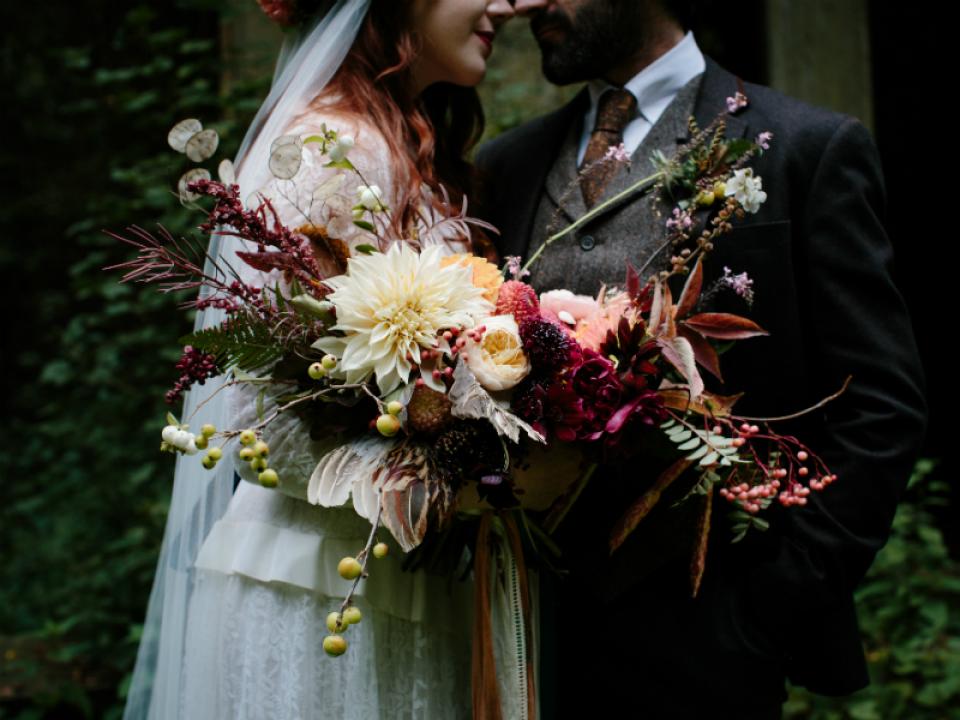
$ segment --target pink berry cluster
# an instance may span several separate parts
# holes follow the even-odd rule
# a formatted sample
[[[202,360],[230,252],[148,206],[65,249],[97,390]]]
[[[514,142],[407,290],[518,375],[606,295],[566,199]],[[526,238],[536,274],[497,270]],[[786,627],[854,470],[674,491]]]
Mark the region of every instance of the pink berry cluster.
[[[783,506],[805,505],[811,490],[820,491],[836,480],[836,475],[827,473],[811,480],[807,486],[789,476],[788,470],[784,468],[771,468],[767,474],[767,481],[755,484],[744,482],[721,488],[718,493],[725,499],[731,502],[739,502],[743,510],[753,514],[764,508],[776,497]],[[748,423],[742,423],[738,430],[738,436],[731,443],[738,448],[759,433],[759,427]],[[799,450],[796,454],[797,461],[804,464],[811,458],[807,450]],[[808,477],[811,471],[805,464],[796,469],[796,475],[802,478]],[[781,491],[781,482],[787,479],[787,486]],[[719,428],[715,428],[715,432],[719,432]]]
[[[464,348],[468,339],[480,343],[486,331],[486,326],[482,325],[475,328],[465,329],[458,327],[452,327],[442,332],[440,336],[449,346],[451,354],[455,357],[459,354],[464,362],[468,362],[468,354],[459,352]],[[439,367],[439,363],[431,372],[431,376],[435,381],[452,382],[454,370],[453,366]],[[445,352],[440,348],[434,349],[426,348],[420,350],[421,366],[432,360],[441,360]],[[418,386],[423,386],[425,382],[422,377],[418,377],[414,383]],[[407,358],[408,362],[414,363],[414,357],[408,353]]]

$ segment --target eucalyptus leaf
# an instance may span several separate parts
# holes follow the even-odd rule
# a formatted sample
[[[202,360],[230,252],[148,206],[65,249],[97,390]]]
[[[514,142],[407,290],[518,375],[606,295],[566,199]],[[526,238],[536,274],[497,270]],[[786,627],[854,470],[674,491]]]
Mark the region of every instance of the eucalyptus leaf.
[[[322,319],[326,319],[330,317],[334,309],[334,304],[328,301],[321,301],[308,294],[303,293],[294,297],[288,302],[298,309],[308,314]]]
[[[266,394],[267,388],[263,386],[259,391],[256,398],[256,412],[258,419],[262,422],[264,419],[264,405]]]

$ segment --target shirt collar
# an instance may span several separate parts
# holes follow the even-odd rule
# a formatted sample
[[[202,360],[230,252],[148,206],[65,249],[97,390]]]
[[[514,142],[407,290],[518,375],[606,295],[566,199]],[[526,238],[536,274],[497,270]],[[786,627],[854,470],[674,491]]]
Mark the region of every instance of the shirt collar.
[[[695,40],[692,31],[688,31],[682,40],[627,82],[625,86],[638,100],[638,111],[651,125],[656,123],[660,116],[683,86],[706,69],[704,57]],[[591,112],[595,112],[601,94],[613,86],[604,80],[598,79],[588,83],[591,105]]]

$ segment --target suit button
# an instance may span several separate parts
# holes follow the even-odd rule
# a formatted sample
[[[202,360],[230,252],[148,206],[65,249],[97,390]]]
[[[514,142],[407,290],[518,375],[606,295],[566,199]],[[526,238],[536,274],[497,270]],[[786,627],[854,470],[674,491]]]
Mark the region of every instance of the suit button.
[[[580,246],[584,251],[588,251],[595,247],[595,240],[593,236],[589,235],[586,235],[581,237],[579,242]]]

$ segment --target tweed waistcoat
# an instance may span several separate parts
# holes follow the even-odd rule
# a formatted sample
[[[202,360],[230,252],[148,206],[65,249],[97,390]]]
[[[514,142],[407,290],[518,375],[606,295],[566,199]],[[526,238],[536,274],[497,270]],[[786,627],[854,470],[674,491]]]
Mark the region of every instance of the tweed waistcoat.
[[[532,267],[529,281],[538,292],[565,287],[575,293],[595,296],[602,284],[623,286],[627,259],[638,269],[648,260],[666,236],[665,225],[669,210],[648,188],[611,207],[585,226],[555,242],[543,252]],[[529,258],[549,236],[564,228],[587,212],[577,180],[577,152],[581,131],[579,124],[574,123],[567,134],[560,151],[547,176],[524,258]],[[701,73],[682,87],[633,154],[629,169],[622,165],[606,187],[598,205],[655,171],[650,155],[659,148],[669,157],[677,149],[677,138],[686,136],[687,120],[692,113],[702,77]],[[660,252],[641,277],[646,278],[655,270],[669,268],[669,251]]]

